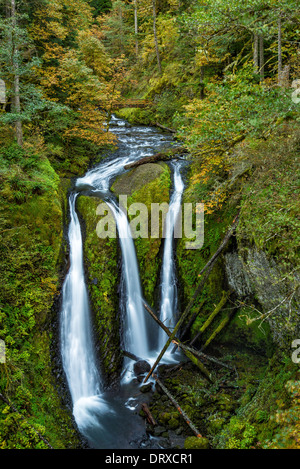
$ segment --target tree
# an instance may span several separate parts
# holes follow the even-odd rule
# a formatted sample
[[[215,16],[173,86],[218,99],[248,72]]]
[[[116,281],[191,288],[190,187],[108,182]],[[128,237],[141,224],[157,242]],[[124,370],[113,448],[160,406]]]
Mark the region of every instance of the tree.
[[[138,57],[138,51],[139,47],[138,42],[138,15],[137,0],[134,0],[134,20],[135,32],[135,36],[136,54],[137,59]]]
[[[88,0],[89,5],[93,8],[93,16],[96,17],[102,14],[108,13],[111,9],[112,8],[112,4],[111,0]]]
[[[45,95],[51,101],[65,106],[68,111],[64,119],[59,118],[58,122],[62,124],[60,128],[56,124],[55,120],[50,121],[44,128],[44,132],[49,132],[49,127],[53,129],[68,141],[75,138],[83,139],[98,145],[112,142],[113,137],[106,132],[105,124],[106,118],[105,113],[98,109],[100,103],[107,90],[106,76],[109,72],[109,62],[101,40],[101,31],[93,19],[92,10],[84,0],[79,0],[75,3],[70,0],[50,0],[36,10],[33,23],[30,29],[32,35],[43,59],[43,67],[37,70],[37,77]]]
[[[156,25],[156,0],[152,0],[153,19],[153,30],[155,46],[157,61],[159,71],[160,75],[162,72],[160,56],[158,44],[157,34]]]
[[[2,39],[0,46],[0,78],[6,83],[7,95],[7,101],[6,112],[1,114],[1,123],[6,124],[13,125],[15,129],[15,134],[18,145],[23,147],[23,122],[29,122],[35,118],[40,111],[45,109],[49,104],[43,97],[41,92],[31,81],[35,70],[40,65],[40,61],[33,53],[33,45],[25,27],[19,24],[26,21],[26,17],[18,14],[16,0],[9,0],[6,4],[6,18],[0,18],[0,32]]]

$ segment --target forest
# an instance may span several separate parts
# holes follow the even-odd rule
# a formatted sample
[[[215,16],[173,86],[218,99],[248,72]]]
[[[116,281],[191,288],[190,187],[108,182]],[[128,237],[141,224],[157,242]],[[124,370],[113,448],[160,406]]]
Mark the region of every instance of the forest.
[[[299,196],[300,108],[300,3],[295,0],[0,0],[0,449],[179,449],[300,449],[300,285],[299,262],[300,229]],[[164,203],[178,209],[180,204],[203,208],[204,239],[200,249],[187,249],[187,233],[168,243],[160,220],[157,237],[143,236],[121,238],[122,228],[134,224],[134,207],[141,203],[145,209]],[[101,237],[97,231],[102,200],[114,216],[119,237]],[[115,204],[124,195],[133,208],[125,222]],[[78,380],[74,386],[72,352],[77,347]],[[196,207],[191,222],[195,228],[199,214]],[[86,342],[71,342],[75,332]],[[98,418],[92,431],[85,417],[91,420]],[[136,218],[137,231],[146,232]],[[123,378],[130,369],[130,383]],[[168,307],[164,317],[164,293]],[[90,399],[87,408],[82,400]]]

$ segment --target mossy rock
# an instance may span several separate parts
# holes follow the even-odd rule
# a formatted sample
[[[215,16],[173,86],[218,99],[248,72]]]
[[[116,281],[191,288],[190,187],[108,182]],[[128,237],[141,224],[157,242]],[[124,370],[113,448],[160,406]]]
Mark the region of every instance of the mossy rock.
[[[208,439],[207,439],[203,437],[200,438],[191,436],[192,437],[187,437],[184,442],[184,449],[209,449],[210,445]]]
[[[165,170],[165,169],[162,165],[154,163],[147,163],[136,168],[122,175],[116,179],[111,188],[114,193],[118,195],[131,195],[135,192],[138,191],[148,184],[160,177]]]
[[[64,222],[66,222],[68,181],[60,181],[46,157],[41,153],[35,166],[27,171],[18,169],[20,180],[24,182],[22,191],[24,199],[13,199],[14,189],[11,183],[14,168],[2,168],[2,189],[0,193],[0,229],[1,233],[0,260],[0,273],[1,291],[0,296],[2,337],[5,341],[7,360],[7,372],[1,369],[0,392],[9,389],[9,399],[19,411],[14,413],[4,402],[0,402],[0,448],[5,449],[43,449],[48,447],[32,430],[29,424],[37,428],[55,449],[79,448],[81,444],[75,429],[71,412],[63,405],[66,392],[61,386],[58,377],[61,369],[58,364],[59,349],[57,345],[57,323],[59,315],[57,301],[59,297],[65,258],[65,244],[63,234]],[[0,167],[4,162],[0,156]],[[24,415],[26,422],[20,418]]]
[[[178,419],[173,417],[174,418],[171,418],[168,422],[168,427],[173,430],[177,429],[178,428],[180,424],[179,425],[179,421]]]

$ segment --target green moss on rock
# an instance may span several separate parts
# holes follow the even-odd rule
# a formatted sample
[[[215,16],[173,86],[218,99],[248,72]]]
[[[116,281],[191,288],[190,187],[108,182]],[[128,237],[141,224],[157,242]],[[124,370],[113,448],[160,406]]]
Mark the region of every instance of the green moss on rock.
[[[186,438],[184,442],[184,449],[188,450],[191,449],[209,449],[210,446],[209,443],[208,439],[203,437],[200,438],[191,436],[191,437]]]
[[[0,162],[3,184],[0,193],[0,279],[1,283],[0,304],[0,338],[6,342],[6,363],[0,365],[0,392],[13,404],[17,413],[0,400],[0,445],[1,449],[16,448],[48,448],[32,429],[33,425],[54,448],[77,448],[81,445],[68,409],[62,407],[62,403],[54,376],[51,352],[55,333],[51,327],[53,314],[52,307],[60,286],[59,276],[62,258],[63,226],[67,187],[61,184],[47,159],[42,154],[31,169],[26,171],[16,166],[6,166],[5,161]],[[15,199],[16,191],[15,184],[20,185],[19,197]],[[25,418],[26,423],[20,418],[20,414]]]

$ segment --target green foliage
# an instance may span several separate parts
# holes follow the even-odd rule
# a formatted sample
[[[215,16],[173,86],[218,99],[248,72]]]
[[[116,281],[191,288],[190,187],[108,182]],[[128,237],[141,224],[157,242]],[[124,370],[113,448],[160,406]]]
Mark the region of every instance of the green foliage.
[[[249,134],[260,137],[265,136],[271,128],[289,116],[298,115],[298,109],[291,99],[291,93],[278,88],[270,89],[262,87],[251,80],[251,74],[248,65],[235,74],[227,75],[222,83],[211,83],[206,86],[207,96],[205,100],[194,99],[186,107],[187,112],[185,118],[189,120],[189,125],[181,127],[180,134],[192,149],[209,145],[220,149],[229,147],[232,142]]]
[[[0,448],[43,448],[47,447],[32,428],[37,430],[57,448],[62,448],[78,444],[72,431],[69,416],[61,407],[60,399],[54,387],[50,357],[50,348],[52,336],[49,324],[51,317],[51,310],[58,286],[58,264],[62,240],[62,222],[61,191],[58,177],[43,153],[36,153],[30,147],[22,149],[13,143],[3,148],[0,163],[1,190],[0,195],[0,279],[1,283],[0,306],[0,338],[5,341],[6,351],[6,363],[0,365],[0,390],[13,404],[17,413],[0,401]],[[20,414],[25,420],[20,419]]]
[[[287,382],[285,386],[291,398],[291,405],[286,409],[280,409],[271,417],[280,425],[272,440],[266,443],[265,448],[270,449],[299,449],[299,443],[300,427],[299,423],[300,401],[300,382],[298,381],[292,380]]]
[[[297,251],[300,242],[299,233],[300,228],[298,215],[299,199],[296,188],[298,184],[299,164],[297,155],[299,146],[299,128],[291,123],[286,123],[279,128],[272,138],[265,143],[254,141],[243,149],[244,158],[252,161],[256,168],[251,179],[244,185],[242,201],[242,219],[237,234],[240,240],[246,238],[255,243],[258,249],[262,249],[275,258],[285,269],[297,265],[299,257]]]
[[[245,423],[236,417],[232,417],[229,424],[227,425],[226,430],[223,430],[219,439],[219,448],[226,449],[253,449],[257,440],[257,434],[255,428],[247,422]]]

